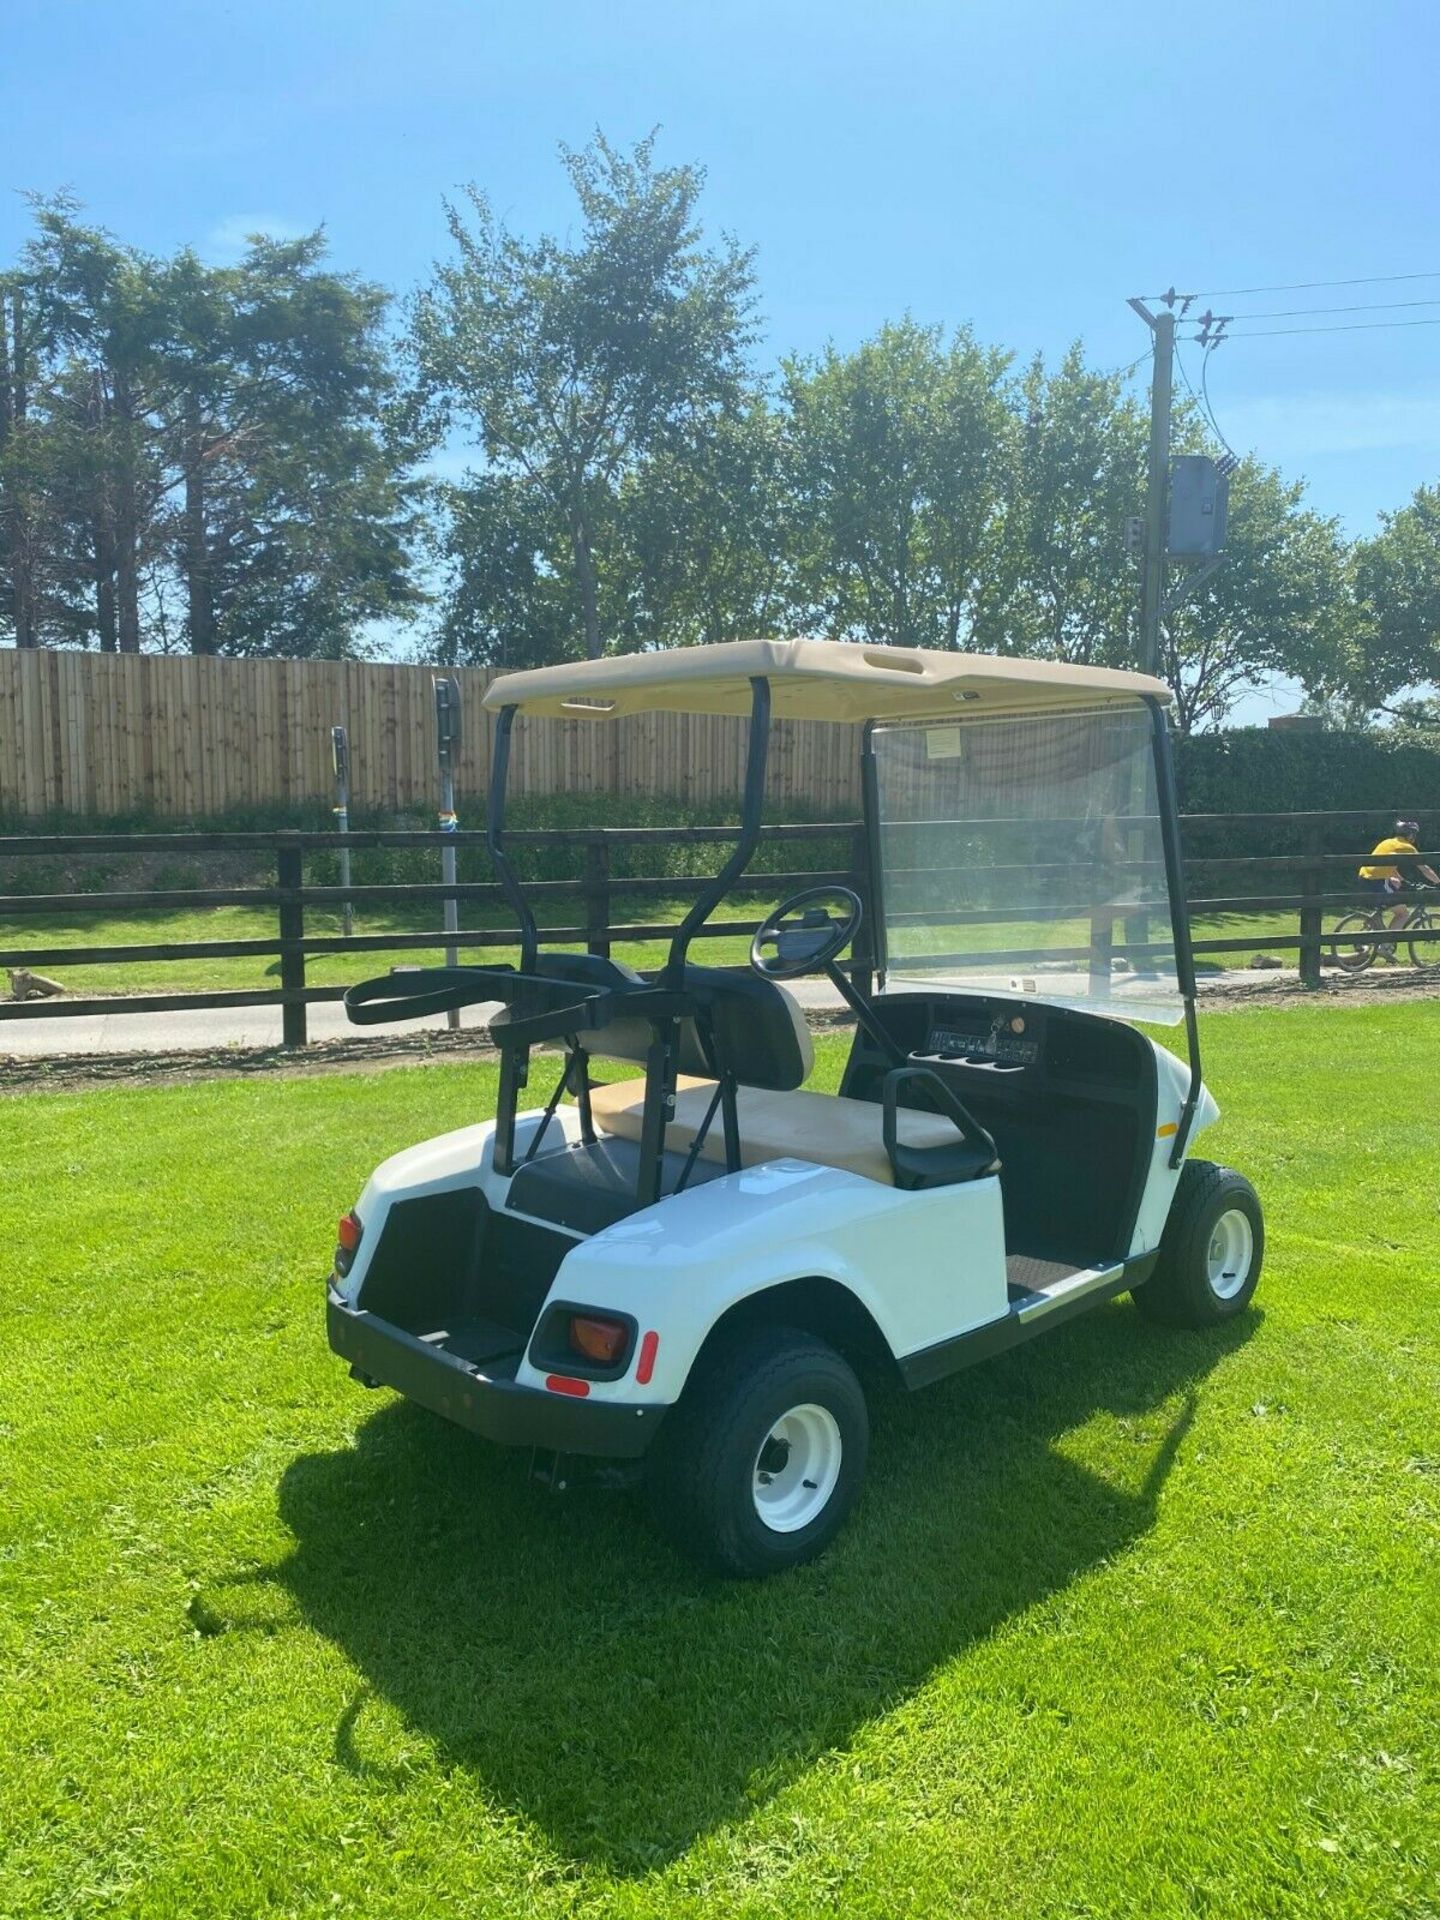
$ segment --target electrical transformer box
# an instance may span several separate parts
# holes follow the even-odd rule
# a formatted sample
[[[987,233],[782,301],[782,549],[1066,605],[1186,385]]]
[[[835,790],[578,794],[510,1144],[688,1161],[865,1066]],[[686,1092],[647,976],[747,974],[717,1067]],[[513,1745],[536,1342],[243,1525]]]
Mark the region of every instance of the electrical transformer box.
[[[1219,554],[1224,549],[1229,480],[1219,472],[1216,461],[1206,456],[1179,456],[1172,460],[1167,543],[1166,551],[1171,558],[1199,558]]]

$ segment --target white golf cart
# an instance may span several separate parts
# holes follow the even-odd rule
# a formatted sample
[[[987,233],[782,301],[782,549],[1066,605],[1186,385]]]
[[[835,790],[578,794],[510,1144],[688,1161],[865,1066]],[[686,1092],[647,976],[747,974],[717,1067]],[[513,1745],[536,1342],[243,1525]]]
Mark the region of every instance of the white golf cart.
[[[571,1456],[637,1463],[662,1526],[700,1559],[733,1575],[767,1574],[811,1558],[835,1536],[861,1489],[869,1431],[861,1376],[879,1368],[916,1389],[1128,1290],[1146,1317],[1203,1329],[1242,1312],[1260,1274],[1264,1231],[1255,1192],[1239,1174],[1186,1158],[1192,1136],[1218,1113],[1202,1084],[1163,683],[1136,674],[973,656],[796,641],[748,642],[566,665],[502,677],[486,696],[498,716],[487,836],[499,880],[519,922],[520,965],[391,974],[349,991],[350,1018],[363,1024],[500,1001],[489,1028],[501,1056],[497,1118],[415,1145],[379,1166],[341,1226],[328,1297],[329,1343],[365,1384],[385,1384],[485,1437]],[[606,723],[649,710],[750,716],[742,820],[733,854],[673,935],[666,964],[647,977],[600,956],[544,951],[506,849],[503,799],[516,714]],[[690,944],[757,848],[771,716],[853,723],[859,742],[869,860],[865,903],[847,887],[815,887],[777,907],[754,938],[748,971],[692,964]],[[839,1095],[805,1090],[813,1058],[805,1019],[781,981],[824,973],[857,1020]],[[1130,1020],[1186,1024],[1188,1064],[1140,1033]],[[544,1106],[523,1103],[529,1079],[554,1067]],[[596,1064],[620,1061],[644,1071],[606,1082]]]

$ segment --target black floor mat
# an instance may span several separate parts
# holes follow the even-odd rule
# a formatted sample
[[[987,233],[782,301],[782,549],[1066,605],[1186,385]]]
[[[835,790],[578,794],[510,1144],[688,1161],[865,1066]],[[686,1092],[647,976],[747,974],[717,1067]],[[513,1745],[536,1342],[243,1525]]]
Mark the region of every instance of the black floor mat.
[[[511,1328],[494,1321],[476,1318],[444,1332],[422,1337],[469,1364],[479,1365],[507,1357],[518,1358],[525,1345],[525,1337]]]
[[[1071,1261],[1056,1261],[1023,1254],[1010,1254],[1006,1260],[1008,1286],[1011,1297],[1042,1291],[1077,1272],[1086,1270]]]

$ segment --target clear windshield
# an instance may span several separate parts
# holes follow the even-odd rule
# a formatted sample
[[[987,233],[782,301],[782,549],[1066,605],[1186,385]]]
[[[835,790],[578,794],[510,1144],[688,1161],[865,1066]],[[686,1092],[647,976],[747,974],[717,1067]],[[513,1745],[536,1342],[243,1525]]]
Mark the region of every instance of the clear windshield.
[[[1092,712],[875,728],[882,889],[888,975],[951,983],[958,989],[1030,996],[1121,1016],[1173,1024],[1182,1017],[1161,833],[1150,711],[1140,706]]]

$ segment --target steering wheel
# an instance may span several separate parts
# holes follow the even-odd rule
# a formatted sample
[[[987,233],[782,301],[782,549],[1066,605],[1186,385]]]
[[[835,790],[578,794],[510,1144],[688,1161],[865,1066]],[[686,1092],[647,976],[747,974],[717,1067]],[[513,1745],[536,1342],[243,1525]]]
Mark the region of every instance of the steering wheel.
[[[822,969],[838,958],[859,932],[864,912],[859,895],[845,886],[829,885],[811,888],[795,894],[775,908],[758,928],[750,944],[749,965],[759,976],[772,980],[790,980]],[[840,903],[840,916],[832,916],[828,903]],[[777,951],[768,959],[763,949],[773,946]]]

